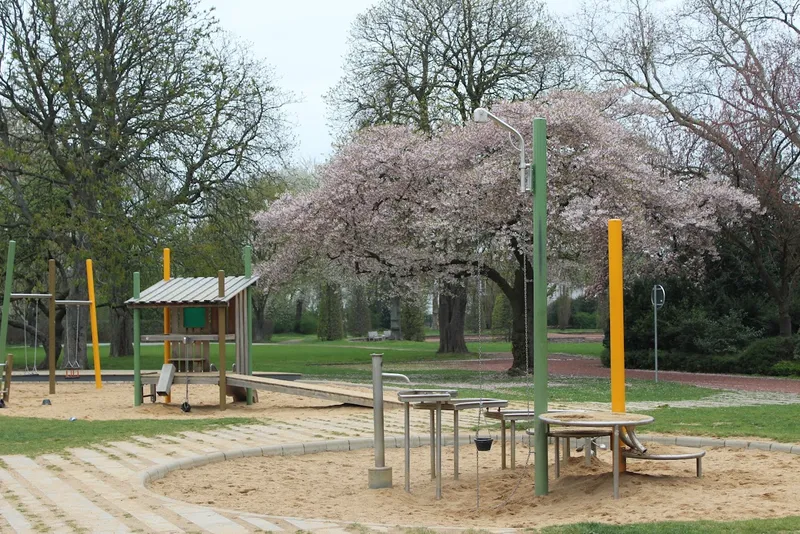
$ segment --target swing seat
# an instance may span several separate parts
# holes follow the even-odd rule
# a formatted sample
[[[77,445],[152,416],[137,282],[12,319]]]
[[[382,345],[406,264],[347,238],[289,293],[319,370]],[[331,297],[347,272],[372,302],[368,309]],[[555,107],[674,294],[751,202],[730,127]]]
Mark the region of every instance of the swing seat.
[[[80,377],[80,369],[76,368],[67,368],[65,374],[65,378],[68,379],[79,379]]]

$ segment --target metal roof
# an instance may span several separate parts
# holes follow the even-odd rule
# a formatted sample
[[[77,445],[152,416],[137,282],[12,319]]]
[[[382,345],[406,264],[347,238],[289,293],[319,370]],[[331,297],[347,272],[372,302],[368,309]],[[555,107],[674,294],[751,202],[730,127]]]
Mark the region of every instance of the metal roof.
[[[131,298],[125,302],[132,307],[165,306],[181,306],[204,305],[209,306],[226,304],[238,294],[256,283],[258,276],[247,277],[243,276],[225,277],[225,294],[222,298],[218,296],[218,277],[174,278],[166,281],[162,280],[141,292],[139,298]]]

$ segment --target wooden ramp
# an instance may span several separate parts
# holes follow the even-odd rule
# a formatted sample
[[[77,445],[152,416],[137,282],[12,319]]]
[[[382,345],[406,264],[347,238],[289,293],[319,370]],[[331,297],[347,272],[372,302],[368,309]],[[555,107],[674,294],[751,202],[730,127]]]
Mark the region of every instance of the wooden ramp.
[[[340,403],[358,405],[368,407],[373,407],[373,398],[371,389],[348,389],[341,387],[310,383],[292,382],[256,376],[251,376],[233,373],[227,375],[227,385],[238,386],[260,390],[264,390],[293,395],[311,397]],[[401,403],[397,400],[396,395],[390,396],[385,395],[384,403],[385,407],[402,407]]]

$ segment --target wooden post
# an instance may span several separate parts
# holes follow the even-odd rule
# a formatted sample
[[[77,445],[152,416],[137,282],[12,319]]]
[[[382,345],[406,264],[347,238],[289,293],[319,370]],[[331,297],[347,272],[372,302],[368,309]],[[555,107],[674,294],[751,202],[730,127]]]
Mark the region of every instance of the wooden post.
[[[163,280],[168,281],[171,277],[171,250],[168,248],[164,248],[163,253]],[[163,315],[164,319],[163,324],[163,330],[164,334],[169,334],[171,330],[170,319],[170,309],[166,306],[163,310]],[[164,341],[164,363],[167,364],[171,362],[171,343],[168,341]],[[165,403],[171,403],[171,395],[165,395]]]
[[[13,374],[13,354],[9,353],[6,359],[5,373],[4,384],[4,390],[2,393],[3,402],[8,403],[10,398],[10,391]]]
[[[134,355],[133,359],[134,369],[134,405],[139,407],[142,403],[141,363],[141,354],[140,347],[141,343],[140,322],[141,311],[137,306],[133,311],[133,334],[134,338],[133,343]],[[140,295],[140,272],[134,272],[133,279],[133,297],[137,299]]]
[[[218,312],[218,331],[219,353],[219,381],[220,409],[225,411],[226,407],[227,384],[226,383],[226,345],[225,347],[227,328],[227,306],[220,306]],[[224,298],[225,294],[225,273],[221,269],[218,273],[218,293],[220,298]]]
[[[2,307],[2,319],[0,322],[0,354],[5,353],[7,341],[7,332],[10,315],[11,295],[13,288],[13,275],[15,251],[15,241],[11,240],[8,245],[7,261],[6,268],[6,274]]]
[[[102,389],[102,381],[100,355],[97,321],[96,304],[94,279],[93,268],[93,264],[91,259],[86,259],[88,293],[90,304],[89,310],[90,314],[91,334],[96,389]]]
[[[56,361],[56,265],[54,259],[50,259],[48,263],[48,283],[50,295],[49,310],[49,352],[48,356],[49,374],[49,394],[56,394],[56,383],[55,379]]]
[[[246,316],[241,323],[245,327],[247,334],[245,347],[246,349],[247,368],[238,372],[243,372],[248,375],[252,375],[252,359],[253,329],[252,325],[253,317],[252,294],[252,285],[246,289],[246,307],[245,305]],[[245,276],[252,277],[252,247],[248,245],[244,249],[244,260]],[[247,405],[252,405],[253,401],[253,388],[247,388],[246,393],[246,397]],[[242,334],[237,331],[237,336]]]

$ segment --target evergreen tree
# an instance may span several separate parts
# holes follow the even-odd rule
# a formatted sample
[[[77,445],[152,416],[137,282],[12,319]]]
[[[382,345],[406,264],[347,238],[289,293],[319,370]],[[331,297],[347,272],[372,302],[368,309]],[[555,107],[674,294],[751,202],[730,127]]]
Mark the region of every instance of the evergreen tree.
[[[325,341],[337,340],[344,338],[343,321],[343,309],[341,292],[340,288],[337,284],[325,282],[322,286],[320,292],[319,316],[318,329],[318,339]]]
[[[371,314],[364,287],[360,285],[354,287],[350,302],[348,318],[349,320],[349,330],[352,335],[358,337],[365,337],[371,328]]]
[[[424,312],[422,304],[417,300],[403,302],[400,315],[401,325],[401,330],[404,340],[415,341],[424,341],[425,337],[424,328]]]
[[[502,293],[498,293],[495,299],[492,315],[492,332],[496,335],[502,335],[505,341],[509,341],[511,337],[513,315],[509,299]]]

